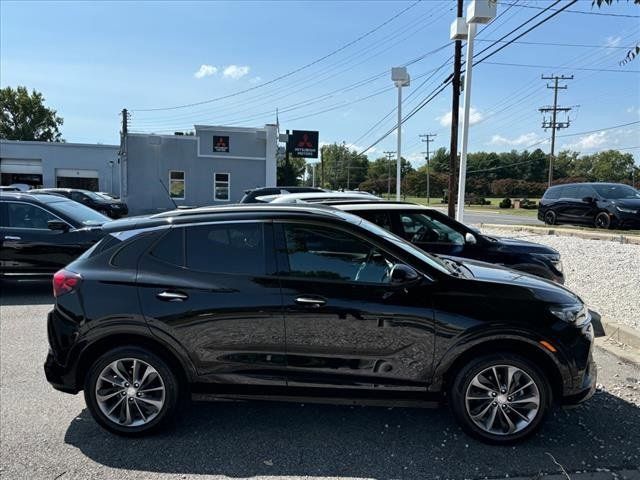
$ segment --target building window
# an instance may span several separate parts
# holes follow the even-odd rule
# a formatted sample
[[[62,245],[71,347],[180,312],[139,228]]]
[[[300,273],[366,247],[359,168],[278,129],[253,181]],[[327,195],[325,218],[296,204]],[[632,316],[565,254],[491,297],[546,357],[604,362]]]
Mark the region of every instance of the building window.
[[[170,176],[169,180],[170,186],[170,194],[171,198],[176,199],[185,199],[185,171],[170,171]]]
[[[219,201],[230,201],[230,173],[214,173],[214,200]]]

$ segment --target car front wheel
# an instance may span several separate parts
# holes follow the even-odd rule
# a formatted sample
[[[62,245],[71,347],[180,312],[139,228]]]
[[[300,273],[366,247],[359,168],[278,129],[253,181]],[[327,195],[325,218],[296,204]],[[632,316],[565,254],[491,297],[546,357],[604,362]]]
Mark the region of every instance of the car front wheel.
[[[511,444],[522,440],[534,433],[541,423],[550,404],[550,387],[543,373],[531,362],[523,357],[509,353],[485,356],[475,359],[465,366],[455,378],[450,390],[450,406],[461,427],[470,435],[490,444]]]
[[[546,225],[552,225],[556,224],[557,218],[556,214],[553,210],[549,210],[545,213],[544,217],[544,221]]]
[[[607,212],[601,212],[596,215],[594,223],[596,228],[607,229],[611,228],[611,218]]]
[[[84,392],[87,405],[95,420],[102,426],[113,433],[132,436],[147,434],[167,424],[174,415],[178,403],[180,391],[177,377],[165,361],[154,353],[140,347],[120,347],[107,352],[93,363],[85,379]]]

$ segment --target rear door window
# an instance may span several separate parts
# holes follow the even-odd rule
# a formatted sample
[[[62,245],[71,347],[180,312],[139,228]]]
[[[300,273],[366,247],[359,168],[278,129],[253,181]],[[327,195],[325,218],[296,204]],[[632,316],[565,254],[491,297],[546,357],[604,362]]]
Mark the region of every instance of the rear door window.
[[[186,267],[193,270],[211,273],[250,275],[266,275],[266,261],[264,235],[264,227],[262,223],[247,222],[245,223],[229,223],[211,224],[186,227],[185,234],[186,256]]]
[[[179,266],[184,266],[184,228],[178,228],[176,227],[169,230],[152,248],[149,254],[167,263]]]
[[[547,190],[543,197],[546,199],[557,199],[561,198],[562,188],[563,187],[555,187]]]
[[[35,229],[48,230],[48,221],[58,219],[54,215],[40,207],[31,204],[19,202],[7,202],[6,211],[6,218],[3,218],[3,226],[22,229]]]
[[[576,185],[570,185],[568,186],[563,187],[562,198],[574,199],[578,198],[578,191],[579,187]]]

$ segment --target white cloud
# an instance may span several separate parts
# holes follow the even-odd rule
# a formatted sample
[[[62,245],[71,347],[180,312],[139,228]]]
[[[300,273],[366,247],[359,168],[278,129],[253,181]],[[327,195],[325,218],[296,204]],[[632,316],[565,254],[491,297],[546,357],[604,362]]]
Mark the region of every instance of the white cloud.
[[[222,73],[225,78],[230,78],[236,80],[241,78],[247,75],[250,70],[250,66],[241,66],[232,64],[227,66],[223,69]]]
[[[606,131],[602,131],[583,136],[575,142],[564,145],[563,148],[565,149],[578,150],[576,151],[587,150],[602,147],[604,144],[609,143],[608,132]]]
[[[262,81],[261,77],[259,76],[257,76],[250,79],[249,82],[253,84],[256,84]]]
[[[482,113],[472,106],[470,109],[469,122],[471,126],[478,123],[484,119],[484,115]],[[438,120],[442,126],[450,126],[452,122],[452,115],[451,111],[450,111],[439,117],[436,117],[436,120]],[[460,107],[459,115],[460,121],[463,116],[463,109],[464,108]]]
[[[509,138],[502,136],[498,134],[492,136],[491,140],[488,143],[492,145],[513,146],[519,146],[528,145],[532,144],[541,140],[537,133],[530,132],[513,138]]]
[[[203,77],[211,76],[216,74],[218,70],[217,67],[210,65],[206,64],[202,64],[199,69],[199,70],[194,73],[194,77],[198,79],[205,78]]]
[[[619,36],[610,36],[606,38],[605,46],[608,47],[615,47],[619,45],[623,37]]]

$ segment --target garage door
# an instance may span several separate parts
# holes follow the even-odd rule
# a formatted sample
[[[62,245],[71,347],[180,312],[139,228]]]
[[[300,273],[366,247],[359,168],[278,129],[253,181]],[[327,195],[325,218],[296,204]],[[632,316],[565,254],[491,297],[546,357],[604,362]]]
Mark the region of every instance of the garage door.
[[[98,172],[96,170],[76,169],[56,169],[56,187],[61,188],[72,188],[89,190],[94,191],[98,191],[99,189]]]
[[[42,186],[42,162],[38,159],[12,159],[2,158],[0,161],[0,181],[2,185],[26,185],[33,188],[37,188]]]

